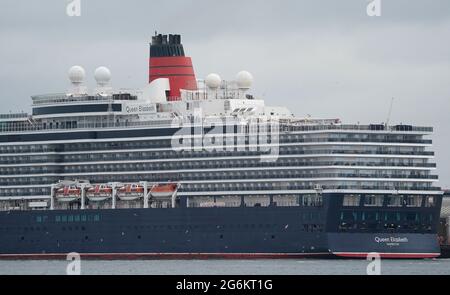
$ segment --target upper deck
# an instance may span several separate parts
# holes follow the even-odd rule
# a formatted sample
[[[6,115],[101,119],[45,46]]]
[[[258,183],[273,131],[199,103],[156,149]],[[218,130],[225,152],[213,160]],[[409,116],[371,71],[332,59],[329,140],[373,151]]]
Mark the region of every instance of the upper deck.
[[[91,130],[103,130],[133,128],[141,128],[145,127],[152,128],[164,128],[171,127],[171,123],[174,123],[173,119],[177,119],[176,115],[168,116],[168,120],[155,120],[131,122],[110,122],[112,121],[86,123],[78,122],[68,125],[53,126],[48,124],[32,121],[33,117],[25,114],[21,117],[0,115],[0,134],[10,134],[58,131]],[[406,125],[387,126],[350,124],[327,124],[322,121],[318,121],[306,123],[293,121],[287,122],[282,122],[282,132],[337,132],[366,133],[379,133],[383,134],[388,133],[423,135],[428,135],[433,133],[433,127],[412,126]]]
[[[64,93],[54,94],[49,94],[32,96],[32,103],[33,107],[53,105],[57,105],[72,104],[76,103],[81,104],[87,102],[99,102],[118,101],[122,101],[126,100],[129,101],[133,101],[137,100],[137,96],[128,92],[126,93],[120,93],[108,95],[89,95],[77,96],[69,95]]]
[[[169,128],[179,124],[185,125],[200,124],[206,125],[222,121],[227,125],[236,124],[247,124],[252,121],[277,121],[281,127],[280,132],[325,133],[337,133],[341,132],[365,134],[406,134],[414,136],[430,135],[433,131],[432,127],[401,125],[389,126],[385,124],[342,124],[340,119],[297,118],[288,108],[280,107],[266,106],[265,101],[248,93],[251,83],[251,74],[244,72],[242,81],[225,81],[213,73],[204,80],[199,80],[197,89],[193,90],[181,89],[179,97],[175,100],[169,97],[170,82],[163,78],[154,80],[141,90],[122,89],[115,92],[100,80],[98,88],[90,93],[78,82],[72,81],[74,88],[65,93],[49,94],[32,96],[32,115],[25,113],[0,115],[0,134],[62,133],[77,130],[100,131],[139,128]],[[431,144],[430,140],[416,139],[418,144]]]

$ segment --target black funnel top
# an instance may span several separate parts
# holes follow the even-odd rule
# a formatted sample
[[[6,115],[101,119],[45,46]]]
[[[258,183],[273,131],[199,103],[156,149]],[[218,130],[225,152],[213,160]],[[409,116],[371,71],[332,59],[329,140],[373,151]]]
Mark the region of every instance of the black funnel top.
[[[150,45],[150,57],[166,57],[181,56],[185,56],[183,45],[181,43],[181,35],[171,35],[173,34],[167,35],[157,34],[152,37],[152,42]]]

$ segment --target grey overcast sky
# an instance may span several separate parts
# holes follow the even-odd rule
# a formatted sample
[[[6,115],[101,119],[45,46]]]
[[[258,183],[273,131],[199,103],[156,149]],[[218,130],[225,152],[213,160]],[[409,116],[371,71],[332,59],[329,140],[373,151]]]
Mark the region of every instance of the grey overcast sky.
[[[113,86],[117,88],[131,88],[144,86],[148,78],[148,44],[154,32],[182,34],[186,52],[192,56],[198,77],[204,77],[211,72],[218,72],[223,78],[231,79],[242,69],[252,72],[255,78],[254,93],[264,97],[268,104],[288,106],[298,116],[306,116],[340,118],[347,123],[378,123],[386,121],[391,98],[396,98],[390,123],[408,123],[435,127],[434,140],[441,186],[450,188],[450,137],[450,0],[382,0],[381,17],[369,17],[366,13],[367,0],[312,0],[308,1],[290,0],[229,0],[225,1],[205,0],[175,0],[165,1],[135,0],[81,0],[81,17],[70,17],[66,15],[67,0],[0,0],[0,88],[1,112],[30,110],[30,95],[65,91],[68,87],[67,71],[70,66],[77,64],[84,66],[88,73],[89,85],[93,86],[93,70],[100,65],[108,66],[113,74]]]

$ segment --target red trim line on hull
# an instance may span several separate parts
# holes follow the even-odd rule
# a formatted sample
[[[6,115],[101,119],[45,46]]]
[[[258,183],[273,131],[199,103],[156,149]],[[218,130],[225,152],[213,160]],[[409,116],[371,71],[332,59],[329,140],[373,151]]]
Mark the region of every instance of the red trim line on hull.
[[[390,259],[420,259],[435,258],[439,257],[442,253],[377,253],[379,254],[381,258]],[[339,257],[350,258],[367,258],[370,253],[366,253],[346,252],[333,252],[333,255],[335,255]]]
[[[217,259],[235,260],[242,259],[250,260],[253,259],[294,259],[312,257],[329,257],[331,253],[253,253],[235,253],[231,254],[219,253],[143,253],[115,253],[111,254],[103,253],[86,253],[84,254],[80,254],[82,259],[91,260],[171,260],[191,260],[196,259],[200,260]],[[0,260],[66,260],[67,254],[0,254]]]

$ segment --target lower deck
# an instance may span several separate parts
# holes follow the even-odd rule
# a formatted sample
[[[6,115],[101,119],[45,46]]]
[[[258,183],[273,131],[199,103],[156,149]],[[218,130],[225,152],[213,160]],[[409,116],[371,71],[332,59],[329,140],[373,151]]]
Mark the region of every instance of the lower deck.
[[[387,203],[380,206],[366,206],[364,201],[358,205],[349,206],[344,194],[323,194],[323,201],[315,206],[277,206],[276,202],[265,206],[254,206],[195,208],[186,206],[186,200],[181,199],[176,208],[102,209],[81,210],[77,209],[53,210],[13,211],[0,212],[0,258],[61,257],[74,251],[86,257],[99,258],[183,258],[253,258],[286,258],[312,256],[335,255],[347,257],[365,257],[366,253],[376,252],[387,258],[426,258],[440,256],[437,238],[437,226],[439,221],[440,197],[436,197],[435,206],[427,207],[424,199],[418,207],[390,207]]]

